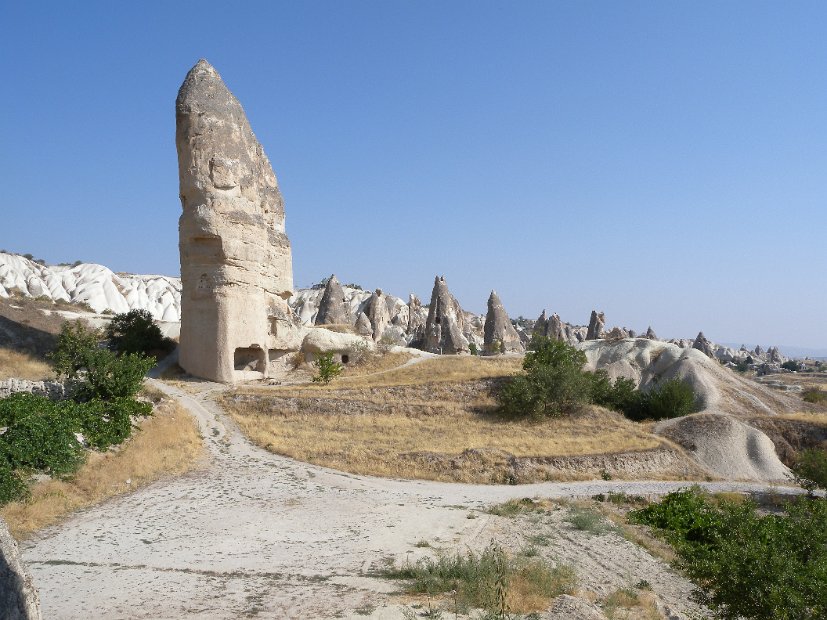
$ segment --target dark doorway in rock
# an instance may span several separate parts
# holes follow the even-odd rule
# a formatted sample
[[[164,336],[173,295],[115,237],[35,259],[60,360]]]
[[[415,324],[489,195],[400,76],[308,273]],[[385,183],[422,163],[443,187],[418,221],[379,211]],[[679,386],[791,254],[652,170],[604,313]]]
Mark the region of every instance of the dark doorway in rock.
[[[234,353],[234,369],[241,371],[254,371],[263,372],[265,367],[265,355],[264,350],[259,347],[253,346],[246,348],[237,348]]]
[[[349,355],[345,354],[344,353],[341,357],[342,362],[343,364],[347,364],[349,361]]]

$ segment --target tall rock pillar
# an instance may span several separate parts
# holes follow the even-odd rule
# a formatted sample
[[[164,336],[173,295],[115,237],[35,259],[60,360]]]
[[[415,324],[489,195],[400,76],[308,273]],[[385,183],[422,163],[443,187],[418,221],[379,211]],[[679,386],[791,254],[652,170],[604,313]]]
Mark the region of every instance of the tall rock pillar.
[[[202,59],[188,72],[176,99],[176,142],[179,164],[180,195],[183,211],[179,221],[179,240],[182,288],[182,310],[179,363],[189,374],[225,383],[266,376],[271,357],[280,354],[278,328],[289,314],[287,301],[293,289],[291,247],[285,232],[283,202],[271,164],[253,133],[242,106],[209,63]]]

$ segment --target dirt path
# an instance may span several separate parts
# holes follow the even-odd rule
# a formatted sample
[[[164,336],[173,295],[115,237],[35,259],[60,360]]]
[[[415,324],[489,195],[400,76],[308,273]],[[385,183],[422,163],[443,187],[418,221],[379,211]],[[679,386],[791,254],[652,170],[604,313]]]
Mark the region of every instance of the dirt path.
[[[488,505],[519,497],[586,497],[615,490],[646,495],[667,493],[687,483],[604,481],[503,486],[489,486],[368,478],[337,472],[273,455],[250,444],[210,398],[220,385],[195,396],[156,381],[155,386],[175,396],[198,419],[211,459],[201,471],[158,483],[80,513],[23,545],[24,558],[39,588],[44,618],[300,618],[367,617],[352,610],[376,608],[371,618],[400,618],[398,607],[385,607],[396,584],[368,575],[389,560],[413,560],[429,550],[413,547],[418,540],[436,541],[441,548],[482,547],[503,528],[503,519],[476,511]],[[682,608],[690,585],[675,575],[661,595],[672,608]],[[760,490],[766,486],[741,483],[705,483],[712,490]],[[651,579],[652,561],[634,561],[628,567],[640,566],[640,574],[623,574],[623,579]],[[561,536],[560,556],[577,556],[564,542],[577,536]],[[588,579],[610,579],[597,573]],[[592,572],[600,559],[587,565]],[[794,492],[786,488],[774,488],[779,492]]]

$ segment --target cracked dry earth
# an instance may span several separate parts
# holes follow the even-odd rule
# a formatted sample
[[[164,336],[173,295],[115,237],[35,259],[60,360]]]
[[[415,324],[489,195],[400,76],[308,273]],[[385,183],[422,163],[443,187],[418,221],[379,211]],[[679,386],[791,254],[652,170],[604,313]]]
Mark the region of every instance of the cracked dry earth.
[[[687,483],[604,481],[503,486],[474,485],[372,478],[342,473],[280,457],[250,445],[212,399],[221,386],[209,385],[196,395],[156,381],[154,385],[175,397],[197,418],[210,455],[200,471],[162,481],[78,513],[64,523],[44,531],[23,545],[24,558],[39,590],[44,619],[131,618],[320,618],[345,617],[402,618],[402,608],[394,594],[400,585],[372,575],[389,561],[404,562],[434,551],[413,546],[423,539],[445,550],[482,549],[494,538],[513,543],[522,522],[486,514],[479,509],[516,497],[585,497],[613,491],[652,495],[666,493]],[[543,552],[576,568],[581,586],[598,593],[646,579],[666,606],[678,612],[693,610],[687,599],[692,585],[638,547],[614,534],[595,536],[565,530],[561,520],[551,546]],[[758,490],[766,487],[744,483],[706,483],[713,490]]]

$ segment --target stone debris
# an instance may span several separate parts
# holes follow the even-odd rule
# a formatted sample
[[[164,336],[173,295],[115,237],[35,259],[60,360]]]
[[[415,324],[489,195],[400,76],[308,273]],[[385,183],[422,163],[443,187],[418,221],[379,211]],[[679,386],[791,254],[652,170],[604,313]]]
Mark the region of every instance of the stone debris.
[[[484,328],[484,339],[483,350],[485,354],[514,353],[523,352],[524,350],[519,334],[513,326],[496,292],[492,290],[488,300],[488,308]]]

